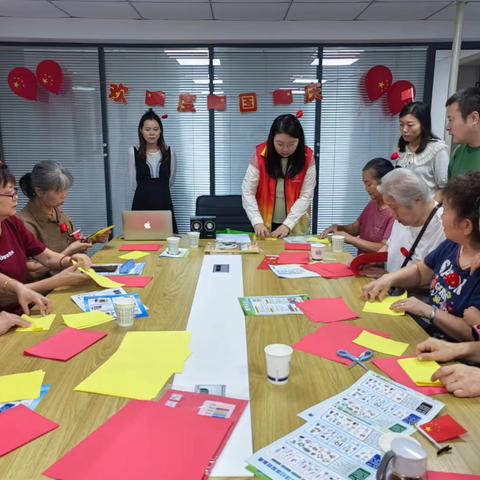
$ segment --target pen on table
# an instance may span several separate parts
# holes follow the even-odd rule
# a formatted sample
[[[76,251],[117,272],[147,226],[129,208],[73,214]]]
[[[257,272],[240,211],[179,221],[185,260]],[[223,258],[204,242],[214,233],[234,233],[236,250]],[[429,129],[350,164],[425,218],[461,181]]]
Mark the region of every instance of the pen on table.
[[[437,450],[437,456],[441,455],[441,454],[450,452],[452,449],[451,445],[442,446],[425,431],[421,429],[416,423],[413,425],[419,433],[432,443]]]

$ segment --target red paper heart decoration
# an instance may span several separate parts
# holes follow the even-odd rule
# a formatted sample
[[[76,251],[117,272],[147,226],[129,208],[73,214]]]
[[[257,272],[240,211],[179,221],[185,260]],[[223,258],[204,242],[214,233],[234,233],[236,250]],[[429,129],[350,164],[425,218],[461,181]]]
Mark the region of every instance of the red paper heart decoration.
[[[15,94],[23,98],[34,101],[38,101],[37,81],[34,73],[26,67],[16,67],[9,72],[8,81],[9,86]]]
[[[400,250],[401,254],[406,258],[410,255],[410,251],[405,247],[401,247]]]
[[[382,65],[376,65],[369,70],[366,75],[365,80],[365,87],[367,92],[368,98],[372,101],[376,100],[382,96],[390,87],[392,85],[393,77],[391,70],[387,67]]]
[[[390,112],[393,115],[399,114],[403,107],[414,101],[415,95],[415,86],[410,82],[406,80],[400,80],[392,84],[388,91],[387,96],[387,101]]]
[[[63,73],[62,69],[58,63],[52,60],[44,60],[37,65],[36,72],[39,83],[47,90],[55,94],[59,95],[63,82]]]

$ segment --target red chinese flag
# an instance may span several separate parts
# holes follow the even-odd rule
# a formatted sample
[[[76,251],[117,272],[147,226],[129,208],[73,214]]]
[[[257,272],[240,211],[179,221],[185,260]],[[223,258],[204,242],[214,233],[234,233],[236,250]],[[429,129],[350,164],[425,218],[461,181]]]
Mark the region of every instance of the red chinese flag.
[[[406,104],[408,104],[414,101],[414,96],[415,96],[413,87],[411,87],[406,89],[401,92],[401,101]]]
[[[468,432],[449,415],[445,415],[440,417],[439,417],[432,421],[427,423],[419,426],[429,435],[438,442],[443,442],[451,440],[456,438]]]
[[[192,113],[196,112],[195,106],[194,104],[196,100],[196,95],[190,94],[180,94],[179,96],[179,100],[177,110],[179,112],[192,112]]]
[[[165,105],[166,94],[162,91],[150,91],[146,90],[145,97],[145,103],[146,105],[151,107],[156,106],[164,107]]]
[[[241,113],[256,112],[258,108],[258,104],[257,97],[256,93],[244,93],[239,95],[239,108]]]
[[[278,89],[274,91],[273,92],[273,104],[276,105],[289,105],[293,103],[293,97],[292,90],[290,89]]]
[[[208,109],[219,111],[226,111],[226,106],[227,104],[225,95],[220,95],[210,94],[207,98],[207,105]]]

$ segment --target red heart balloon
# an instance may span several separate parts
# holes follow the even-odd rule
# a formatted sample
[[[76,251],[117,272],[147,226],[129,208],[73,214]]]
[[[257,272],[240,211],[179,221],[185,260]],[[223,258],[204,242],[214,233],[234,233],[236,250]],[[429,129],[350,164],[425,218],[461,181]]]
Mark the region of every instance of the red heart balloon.
[[[47,90],[58,95],[60,92],[63,82],[63,73],[62,69],[58,63],[52,60],[44,60],[37,65],[36,72],[39,83]]]
[[[388,91],[387,97],[387,101],[390,112],[393,115],[399,114],[403,107],[414,101],[415,97],[415,86],[410,82],[406,80],[401,80],[396,82],[392,85]]]
[[[34,73],[26,67],[16,67],[9,72],[8,79],[8,85],[15,94],[23,98],[34,101],[38,100],[37,81]]]
[[[376,100],[382,96],[390,87],[392,83],[393,77],[391,70],[387,67],[382,65],[376,65],[369,70],[366,75],[365,80],[365,87],[367,92],[368,98],[372,101]]]

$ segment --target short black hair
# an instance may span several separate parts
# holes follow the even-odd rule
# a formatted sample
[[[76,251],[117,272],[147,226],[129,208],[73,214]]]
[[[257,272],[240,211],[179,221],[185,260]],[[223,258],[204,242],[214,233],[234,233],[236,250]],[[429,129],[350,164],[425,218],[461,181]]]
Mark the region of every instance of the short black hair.
[[[365,172],[372,169],[375,179],[378,181],[385,175],[395,168],[390,161],[384,158],[376,157],[367,162],[363,168],[362,167],[362,172]]]
[[[480,88],[476,87],[471,87],[466,89],[458,91],[449,97],[446,103],[446,108],[454,103],[458,103],[459,109],[464,120],[468,117],[467,116],[476,111],[480,114]]]

